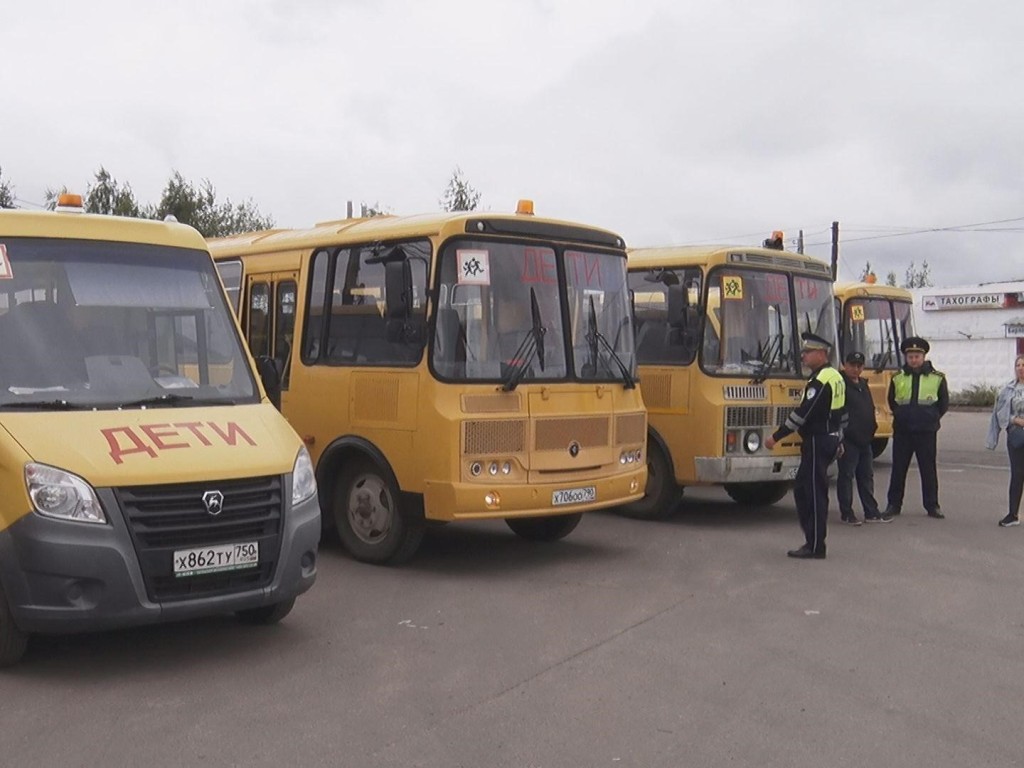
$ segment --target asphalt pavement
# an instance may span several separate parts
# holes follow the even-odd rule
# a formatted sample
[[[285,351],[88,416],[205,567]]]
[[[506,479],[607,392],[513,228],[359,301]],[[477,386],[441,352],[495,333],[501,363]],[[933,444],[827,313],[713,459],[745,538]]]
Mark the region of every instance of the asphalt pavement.
[[[401,568],[370,567],[350,560],[335,542],[322,548],[318,582],[280,626],[252,629],[228,618],[94,635],[35,638],[22,665],[0,674],[0,753],[6,766],[396,766],[561,768],[651,766],[919,767],[1024,765],[1019,710],[1024,699],[1024,614],[1021,597],[1024,528],[999,529],[1007,494],[1006,454],[983,450],[988,413],[951,412],[940,435],[940,498],[946,520],[925,518],[916,469],[910,473],[904,514],[889,525],[840,526],[834,500],[826,561],[793,561],[784,552],[802,542],[791,497],[769,508],[739,508],[720,489],[688,489],[675,515],[660,523],[643,523],[605,512],[589,514],[566,541],[542,546],[518,539],[499,521],[432,528],[415,561]],[[876,464],[877,495],[884,497],[890,465],[887,451]]]

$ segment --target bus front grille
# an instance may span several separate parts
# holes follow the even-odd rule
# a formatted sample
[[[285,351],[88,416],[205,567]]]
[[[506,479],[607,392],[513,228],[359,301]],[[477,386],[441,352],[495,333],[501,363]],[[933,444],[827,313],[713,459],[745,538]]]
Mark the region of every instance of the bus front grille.
[[[726,428],[740,428],[773,426],[775,422],[771,421],[772,409],[767,406],[731,406],[726,408]]]
[[[501,419],[495,420],[466,421],[463,425],[463,455],[502,455],[524,451],[526,446],[526,421],[521,419]]]
[[[646,441],[646,419],[644,413],[635,413],[631,414],[621,414],[616,417],[616,445],[631,444],[644,444]]]
[[[567,448],[572,442],[577,442],[583,448],[609,446],[610,436],[610,418],[601,416],[587,417],[540,419],[536,422],[535,442],[534,446],[536,450],[558,450]]]
[[[214,596],[264,587],[270,583],[279,557],[284,505],[284,484],[281,475],[263,477],[164,485],[124,487],[113,490],[130,531],[150,599],[156,602]],[[173,552],[221,544],[240,544],[254,542],[259,545],[259,567],[176,578],[173,566]],[[223,501],[217,515],[208,511],[204,494],[222,493]]]

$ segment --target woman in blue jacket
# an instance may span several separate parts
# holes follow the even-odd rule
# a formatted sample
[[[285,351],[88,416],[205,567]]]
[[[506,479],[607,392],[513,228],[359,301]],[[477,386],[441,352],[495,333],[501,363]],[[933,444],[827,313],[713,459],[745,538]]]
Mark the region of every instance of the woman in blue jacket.
[[[1008,514],[998,522],[1001,528],[1020,525],[1018,516],[1021,497],[1024,490],[1024,355],[1019,355],[1015,360],[1015,379],[1004,386],[998,394],[993,410],[986,442],[986,448],[993,450],[997,447],[1000,433],[1007,430],[1007,447],[1011,472],[1010,477]],[[1009,430],[1020,432],[1020,440],[1017,436],[1011,441]]]

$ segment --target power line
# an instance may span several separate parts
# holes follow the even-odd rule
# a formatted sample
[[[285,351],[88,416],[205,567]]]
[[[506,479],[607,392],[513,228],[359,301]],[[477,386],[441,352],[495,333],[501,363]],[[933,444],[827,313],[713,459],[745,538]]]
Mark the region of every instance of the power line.
[[[943,227],[938,227],[859,237],[842,239],[841,244],[921,234],[944,232],[973,232],[996,231],[1021,231],[1015,228],[1006,230],[988,229],[975,229],[992,225],[1024,221],[1024,216],[1006,219]],[[831,240],[809,244],[805,247],[812,247],[831,244]]]

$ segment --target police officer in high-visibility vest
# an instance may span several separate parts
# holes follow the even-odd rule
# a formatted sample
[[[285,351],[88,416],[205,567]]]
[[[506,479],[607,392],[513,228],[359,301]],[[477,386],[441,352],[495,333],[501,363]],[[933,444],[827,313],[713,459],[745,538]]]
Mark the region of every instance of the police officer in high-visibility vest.
[[[905,365],[892,379],[888,392],[888,402],[893,414],[892,467],[888,492],[888,507],[885,514],[896,515],[901,514],[907,474],[912,457],[916,454],[922,487],[922,502],[928,516],[937,519],[945,518],[939,507],[936,461],[937,455],[937,434],[942,416],[948,411],[949,397],[945,375],[934,368],[931,362],[924,359],[930,348],[927,341],[918,337],[907,337],[900,345],[905,358]]]
[[[811,369],[811,375],[806,384],[802,401],[789,415],[786,420],[765,442],[766,447],[773,448],[778,441],[797,431],[801,437],[801,459],[795,480],[794,495],[800,524],[805,536],[805,545],[787,553],[791,557],[803,559],[826,559],[825,541],[828,512],[828,467],[837,457],[842,440],[842,431],[845,424],[845,381],[841,373],[829,364],[831,342],[815,334],[806,332],[800,335],[802,340],[801,357],[804,365]]]

